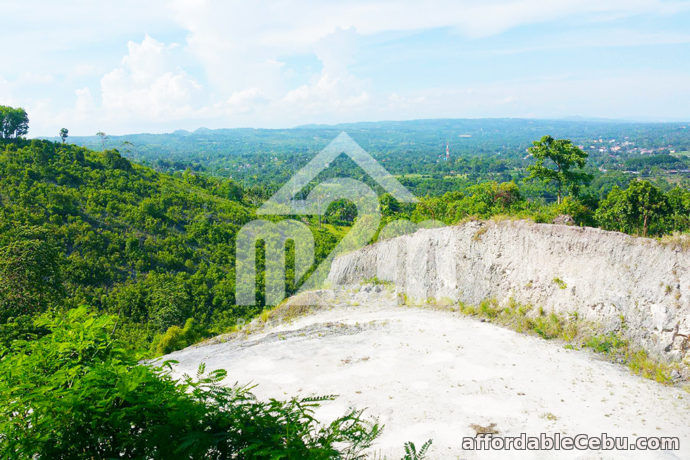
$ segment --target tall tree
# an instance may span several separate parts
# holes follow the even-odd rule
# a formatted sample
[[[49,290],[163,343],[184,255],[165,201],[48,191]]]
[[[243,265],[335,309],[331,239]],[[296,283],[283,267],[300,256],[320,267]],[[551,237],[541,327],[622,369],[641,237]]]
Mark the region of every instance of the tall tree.
[[[577,194],[580,184],[586,184],[591,180],[591,176],[580,169],[584,167],[588,158],[588,154],[576,146],[569,139],[555,139],[548,135],[543,137],[538,141],[534,141],[532,146],[527,150],[536,160],[533,165],[528,166],[529,175],[528,179],[537,179],[556,184],[557,191],[557,201],[560,205],[564,193]]]
[[[68,129],[66,128],[61,128],[59,133],[59,137],[61,138],[63,145],[66,141],[67,136],[68,138]]]
[[[105,142],[108,138],[108,137],[105,132],[100,131],[95,134],[101,139],[102,150],[105,150]]]
[[[0,134],[4,139],[17,138],[26,135],[28,132],[28,126],[29,120],[26,111],[22,108],[15,108],[7,106],[0,106]]]

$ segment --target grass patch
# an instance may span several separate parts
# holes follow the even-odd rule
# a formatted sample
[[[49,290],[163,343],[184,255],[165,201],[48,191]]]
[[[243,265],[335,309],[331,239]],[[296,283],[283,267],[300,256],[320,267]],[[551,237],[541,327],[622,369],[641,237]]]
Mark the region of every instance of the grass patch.
[[[663,384],[673,384],[672,371],[684,365],[679,363],[670,364],[653,358],[645,351],[632,345],[616,331],[603,334],[595,332],[600,328],[595,324],[581,320],[575,312],[565,315],[544,312],[543,308],[536,309],[532,306],[519,304],[512,298],[504,308],[494,299],[488,299],[475,306],[459,303],[458,311],[465,315],[482,318],[490,322],[504,326],[519,332],[535,335],[547,340],[560,340],[565,342],[565,349],[588,349],[604,356],[611,361],[624,364],[635,374],[651,379]],[[625,327],[623,321],[621,328]]]
[[[659,242],[664,245],[683,250],[690,250],[690,233],[683,233],[675,232],[670,235],[665,235],[658,239]]]
[[[609,353],[627,346],[627,342],[616,335],[616,334],[611,333],[604,335],[594,335],[583,341],[582,346],[599,353]]]
[[[375,276],[370,278],[362,280],[360,284],[364,285],[368,284],[384,286],[392,286],[393,282],[386,280],[382,280]]]
[[[583,341],[582,348],[588,348],[598,353],[604,354],[610,357],[615,361],[625,363],[632,372],[643,377],[651,379],[663,384],[673,384],[671,373],[676,365],[664,363],[650,357],[647,352],[641,349],[631,346],[628,341],[624,339],[617,334],[612,332],[604,335],[594,335]]]

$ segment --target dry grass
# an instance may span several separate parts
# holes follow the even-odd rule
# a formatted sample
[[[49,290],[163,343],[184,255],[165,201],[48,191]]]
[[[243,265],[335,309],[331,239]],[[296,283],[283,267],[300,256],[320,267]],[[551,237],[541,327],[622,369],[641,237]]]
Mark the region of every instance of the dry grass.
[[[658,239],[660,243],[666,246],[670,246],[677,249],[684,250],[690,250],[690,234],[686,233],[672,233],[674,234],[664,236]]]

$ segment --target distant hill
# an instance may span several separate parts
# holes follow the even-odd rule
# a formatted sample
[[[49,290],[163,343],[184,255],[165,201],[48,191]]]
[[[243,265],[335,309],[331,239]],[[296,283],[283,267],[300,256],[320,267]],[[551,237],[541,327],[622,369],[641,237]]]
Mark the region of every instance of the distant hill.
[[[348,123],[333,125],[306,125],[288,129],[216,129],[200,128],[192,132],[181,130],[164,134],[135,134],[109,137],[103,141],[96,136],[70,137],[67,141],[93,149],[116,148],[126,157],[155,167],[162,171],[203,170],[235,179],[246,186],[258,185],[275,187],[282,183],[342,131],[346,131],[366,150],[385,165],[392,174],[480,174],[480,179],[487,179],[485,173],[496,173],[524,168],[529,162],[524,150],[544,135],[571,139],[590,153],[590,165],[608,170],[624,168],[626,159],[645,152],[664,153],[690,150],[690,123],[643,123],[608,120],[476,119],[429,119],[423,120]],[[516,178],[506,174],[490,179],[509,180]],[[445,158],[446,144],[450,151],[449,162]]]

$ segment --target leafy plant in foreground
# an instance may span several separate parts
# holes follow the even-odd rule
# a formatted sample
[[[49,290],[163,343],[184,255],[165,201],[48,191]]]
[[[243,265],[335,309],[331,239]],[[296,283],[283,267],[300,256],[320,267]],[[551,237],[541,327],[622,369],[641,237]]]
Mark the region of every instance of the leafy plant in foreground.
[[[203,365],[195,379],[186,375],[180,383],[169,376],[170,362],[157,367],[139,364],[112,336],[116,318],[109,315],[96,316],[83,307],[59,316],[44,314],[35,321],[35,326],[47,332],[31,340],[18,339],[11,342],[0,359],[0,457],[52,459],[75,458],[203,458],[220,459],[269,458],[275,459],[306,458],[360,458],[382,429],[376,422],[365,419],[361,411],[353,409],[325,426],[316,420],[313,410],[333,396],[300,399],[260,401],[251,393],[251,387],[218,385],[227,375],[222,369],[206,373]]]

